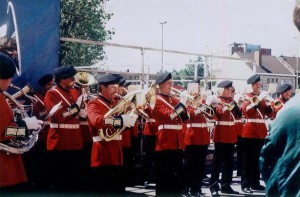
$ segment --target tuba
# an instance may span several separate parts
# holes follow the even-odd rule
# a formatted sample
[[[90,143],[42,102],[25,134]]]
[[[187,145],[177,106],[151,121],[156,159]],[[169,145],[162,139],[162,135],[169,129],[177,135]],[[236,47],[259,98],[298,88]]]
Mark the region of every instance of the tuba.
[[[80,85],[81,90],[82,94],[88,94],[89,99],[92,100],[96,98],[98,96],[91,94],[90,95],[89,86],[97,83],[96,78],[95,80],[94,76],[87,72],[77,72],[75,76],[75,82],[79,85]],[[84,102],[82,102],[82,106],[78,106],[81,108],[84,108],[85,106]]]
[[[8,141],[0,143],[0,150],[4,151],[8,154],[12,153],[13,154],[22,154],[29,151],[35,144],[38,139],[38,133],[42,130],[40,129],[36,130],[30,130],[28,136],[27,136],[23,139],[18,140],[16,139],[12,139]],[[30,98],[31,99],[35,99],[34,97],[32,98],[23,91],[23,89],[25,88],[21,89],[15,86],[11,85],[12,87],[16,88],[22,92],[22,94],[18,93],[18,92],[13,95],[11,95],[8,93],[4,91],[3,93],[9,101],[11,103],[15,106],[18,113],[20,114],[21,118],[24,118],[29,117],[25,108],[24,105],[22,105],[17,101],[15,97],[18,97],[24,94],[25,96]]]

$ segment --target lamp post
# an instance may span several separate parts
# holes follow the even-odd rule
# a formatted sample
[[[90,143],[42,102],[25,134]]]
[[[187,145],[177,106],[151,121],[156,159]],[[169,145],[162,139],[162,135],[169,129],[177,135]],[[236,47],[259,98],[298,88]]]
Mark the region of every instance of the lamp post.
[[[160,23],[162,28],[162,41],[161,46],[162,50],[161,59],[161,68],[160,72],[162,75],[163,71],[163,39],[164,35],[163,37],[164,32],[163,29],[164,24],[168,23],[165,21]]]
[[[295,70],[296,77],[296,89],[300,88],[298,86],[298,73],[299,59],[298,61],[299,57],[298,58],[299,54],[299,45],[297,45],[297,49],[296,62],[296,72]],[[299,37],[295,37],[293,38],[300,42],[300,38]]]

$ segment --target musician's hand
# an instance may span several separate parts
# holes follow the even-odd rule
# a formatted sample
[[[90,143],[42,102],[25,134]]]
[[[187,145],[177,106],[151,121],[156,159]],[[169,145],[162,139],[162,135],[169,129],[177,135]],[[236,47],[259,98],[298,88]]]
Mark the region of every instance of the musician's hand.
[[[225,105],[222,109],[223,112],[228,111],[230,109],[226,106]]]
[[[38,120],[35,116],[31,117],[27,117],[22,119],[26,124],[27,129],[30,130],[34,130],[41,129],[41,124],[42,126],[43,122],[42,120]]]
[[[180,101],[185,107],[187,104],[189,99],[189,95],[187,91],[186,90],[180,93]]]
[[[138,117],[136,114],[125,114],[121,115],[121,116],[123,124],[123,126],[128,127],[132,127],[134,126],[136,121]]]
[[[79,117],[83,118],[87,118],[87,113],[86,109],[80,109],[79,114],[78,112]]]
[[[268,97],[268,92],[264,91],[262,91],[258,97],[259,101],[263,100],[267,95]]]
[[[81,107],[83,103],[87,101],[87,96],[88,98],[87,94],[83,94],[79,96],[76,102],[76,104],[79,106],[77,107]]]

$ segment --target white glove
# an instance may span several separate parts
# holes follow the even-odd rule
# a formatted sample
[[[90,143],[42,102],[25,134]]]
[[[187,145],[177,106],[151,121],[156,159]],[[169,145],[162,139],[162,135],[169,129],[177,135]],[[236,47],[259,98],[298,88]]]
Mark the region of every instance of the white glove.
[[[136,114],[123,114],[125,115],[121,115],[123,122],[123,126],[128,127],[132,127],[134,126],[136,121],[138,117]]]
[[[80,109],[79,114],[78,112],[79,117],[83,118],[87,118],[87,113],[86,109]]]
[[[262,91],[258,97],[259,101],[263,100],[268,94],[266,91]]]
[[[185,107],[187,104],[189,99],[189,95],[187,91],[186,90],[180,93],[180,101]]]
[[[43,122],[42,120],[38,120],[35,116],[31,117],[27,117],[23,119],[22,119],[26,124],[28,130],[34,130],[41,129],[41,124],[42,126]]]
[[[222,109],[223,113],[224,112],[228,110],[230,109],[226,106],[225,105]]]
[[[217,98],[217,96],[215,95],[213,95],[208,97],[207,96],[206,103],[204,103],[208,106],[210,106],[214,100],[215,101]]]
[[[76,102],[76,104],[79,106],[77,107],[81,107],[83,102],[87,101],[88,96],[86,95],[88,94],[83,94],[79,96]]]

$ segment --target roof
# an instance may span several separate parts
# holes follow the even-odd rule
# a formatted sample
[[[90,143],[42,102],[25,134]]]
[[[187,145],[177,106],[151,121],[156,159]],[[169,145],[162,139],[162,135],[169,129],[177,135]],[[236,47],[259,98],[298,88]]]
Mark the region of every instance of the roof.
[[[297,58],[295,57],[284,56],[280,56],[280,58],[281,58],[286,62],[295,70],[296,70],[297,64]],[[298,58],[298,73],[300,70],[300,58]]]
[[[293,74],[280,62],[276,56],[264,55],[262,55],[262,65],[256,67],[256,73],[260,73],[265,74],[263,73],[280,74],[285,74],[289,75]],[[254,61],[254,53],[235,53],[239,56],[237,57],[244,58],[253,59]],[[252,62],[246,62],[244,63],[251,68],[252,70]]]

